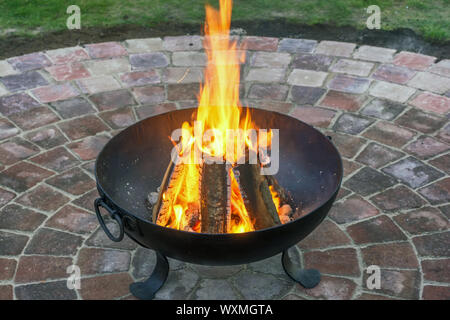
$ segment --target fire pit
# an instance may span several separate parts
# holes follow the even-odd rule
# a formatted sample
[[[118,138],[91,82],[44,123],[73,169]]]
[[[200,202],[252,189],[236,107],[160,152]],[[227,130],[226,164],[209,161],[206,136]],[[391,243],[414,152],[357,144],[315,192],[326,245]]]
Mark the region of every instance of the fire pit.
[[[97,215],[102,226],[110,238],[115,241],[120,241],[125,233],[132,239],[141,245],[154,250],[158,253],[158,262],[148,283],[149,295],[133,290],[137,286],[132,287],[132,293],[141,298],[151,298],[164,281],[168,271],[168,263],[164,256],[192,263],[211,265],[225,265],[242,264],[267,258],[286,250],[300,241],[316,228],[325,217],[338,193],[343,173],[340,155],[329,139],[310,126],[294,118],[273,112],[251,108],[253,121],[261,127],[280,128],[280,167],[276,177],[279,183],[289,190],[296,202],[301,204],[302,216],[288,223],[257,231],[242,233],[209,234],[183,231],[160,226],[152,222],[146,202],[149,191],[155,190],[160,186],[167,164],[170,160],[171,144],[167,142],[167,137],[187,119],[196,109],[184,109],[163,114],[140,121],[118,134],[106,145],[97,158],[96,167],[96,179],[100,197],[95,203]],[[295,269],[288,260],[288,256],[284,255],[283,264],[287,273],[306,287],[313,287],[318,283],[317,272],[311,271],[306,273]],[[99,211],[100,206],[105,208],[120,227],[120,235],[112,235],[105,225]]]
[[[308,289],[320,282],[320,273],[316,270],[301,270],[290,261],[287,250],[312,232],[325,217],[338,193],[342,178],[342,162],[338,152],[329,139],[310,126],[298,120],[278,113],[250,108],[242,108],[239,102],[239,62],[243,60],[236,45],[228,36],[231,17],[231,1],[222,0],[220,12],[207,6],[207,16],[205,46],[208,58],[204,84],[200,91],[198,108],[178,110],[142,120],[118,134],[106,145],[97,158],[96,167],[97,186],[100,196],[94,203],[98,219],[106,234],[114,241],[121,241],[125,233],[136,242],[157,252],[158,260],[152,275],[147,281],[132,284],[130,290],[138,298],[150,300],[165,281],[169,270],[167,257],[198,264],[215,265],[242,264],[264,259],[283,252],[282,263],[287,274]],[[113,235],[108,229],[100,212],[100,207],[105,208],[119,226],[119,234]],[[168,137],[174,142],[179,142],[174,148]],[[255,129],[262,129],[257,138]]]

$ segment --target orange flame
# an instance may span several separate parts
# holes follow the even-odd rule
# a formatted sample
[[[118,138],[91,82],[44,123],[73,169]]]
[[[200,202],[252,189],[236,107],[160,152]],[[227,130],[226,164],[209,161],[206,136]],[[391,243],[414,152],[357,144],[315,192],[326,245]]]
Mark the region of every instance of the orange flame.
[[[231,181],[231,212],[232,218],[230,222],[229,233],[241,233],[245,232],[254,231],[254,227],[252,222],[246,209],[240,190],[239,185],[232,170],[230,168],[229,173]],[[237,216],[238,220],[233,219],[233,216]]]
[[[206,5],[206,16],[204,46],[208,61],[204,75],[205,83],[200,87],[199,103],[194,126],[185,121],[182,127],[181,146],[178,150],[179,155],[190,158],[189,164],[185,164],[187,167],[177,179],[176,184],[170,194],[170,222],[167,227],[185,230],[188,223],[185,211],[192,205],[200,202],[200,178],[198,158],[199,154],[207,155],[234,164],[245,154],[245,149],[256,150],[255,142],[251,140],[247,133],[247,129],[257,129],[250,119],[250,115],[247,111],[243,116],[239,98],[240,64],[245,60],[245,51],[237,49],[237,41],[231,41],[229,33],[231,18],[232,0],[220,0],[220,10],[213,9],[210,5]],[[231,169],[230,171],[231,189],[231,223],[227,231],[234,233],[245,232],[254,230],[253,224],[250,220],[241,195],[238,184]],[[227,142],[231,139],[234,143],[233,148],[227,150]],[[241,129],[240,134],[236,134],[230,138],[229,133],[237,130]],[[184,154],[184,150],[191,149],[195,151]],[[203,139],[205,135],[212,139]],[[194,231],[198,231],[198,225]]]
[[[281,199],[277,192],[271,184],[269,187],[269,188],[272,198],[273,201],[278,212],[280,208]]]

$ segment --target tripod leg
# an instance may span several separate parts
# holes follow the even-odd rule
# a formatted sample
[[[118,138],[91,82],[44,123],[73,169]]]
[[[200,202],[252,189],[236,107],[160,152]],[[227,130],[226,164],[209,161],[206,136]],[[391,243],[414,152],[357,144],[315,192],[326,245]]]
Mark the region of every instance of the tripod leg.
[[[153,271],[148,279],[142,282],[135,282],[130,285],[130,292],[136,297],[143,300],[149,300],[153,299],[156,293],[164,284],[167,278],[169,270],[169,264],[167,258],[159,252],[156,252],[157,257],[157,261]]]
[[[282,263],[285,273],[291,278],[295,281],[299,283],[305,288],[309,289],[314,287],[318,285],[321,279],[321,276],[319,271],[315,269],[303,269],[293,264],[286,249],[282,254]]]

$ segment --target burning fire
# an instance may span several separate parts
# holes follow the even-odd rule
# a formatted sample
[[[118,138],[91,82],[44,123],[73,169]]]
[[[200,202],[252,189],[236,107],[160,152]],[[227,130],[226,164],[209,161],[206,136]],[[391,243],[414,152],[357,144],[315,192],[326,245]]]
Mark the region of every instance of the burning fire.
[[[206,4],[206,16],[204,44],[208,62],[205,71],[205,84],[200,88],[199,103],[194,126],[187,122],[183,123],[180,143],[177,150],[180,157],[188,157],[190,161],[178,177],[170,193],[169,222],[166,227],[189,231],[190,218],[186,211],[197,211],[201,209],[196,207],[201,202],[200,193],[201,165],[196,160],[200,153],[211,158],[224,160],[231,165],[236,164],[241,157],[245,157],[245,150],[256,150],[255,141],[245,133],[249,129],[258,129],[252,122],[248,112],[244,113],[239,99],[240,64],[245,60],[245,51],[238,47],[236,41],[231,41],[229,34],[231,20],[232,0],[220,0],[220,11]],[[232,169],[229,169],[231,192],[231,216],[227,232],[234,233],[240,233],[254,230],[253,224],[246,209],[242,195]],[[244,133],[231,138],[234,142],[235,150],[227,149],[227,141],[230,129]],[[201,221],[197,221],[192,231],[199,232]],[[210,139],[198,138],[209,135]],[[278,210],[279,205],[279,200],[275,203]],[[194,152],[185,152],[193,148]],[[270,131],[267,137],[270,142]],[[166,192],[162,197],[168,197]]]
[[[254,229],[253,224],[250,219],[249,215],[245,207],[243,199],[237,181],[231,168],[229,171],[231,182],[231,212],[233,216],[237,216],[239,218],[237,222],[232,218],[229,233],[241,233],[255,230]]]
[[[272,185],[268,187],[272,196],[272,199],[274,203],[277,210],[278,212],[280,208],[280,205],[281,201],[280,197],[274,187]]]

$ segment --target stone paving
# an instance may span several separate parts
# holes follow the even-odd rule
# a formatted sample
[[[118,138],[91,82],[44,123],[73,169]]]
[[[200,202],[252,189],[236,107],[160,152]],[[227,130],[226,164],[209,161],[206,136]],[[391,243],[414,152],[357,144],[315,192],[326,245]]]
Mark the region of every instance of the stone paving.
[[[345,177],[338,200],[323,223],[291,252],[309,268],[318,268],[323,274],[322,282],[314,289],[306,290],[291,281],[283,272],[279,256],[252,264],[220,268],[192,265],[172,260],[169,279],[156,298],[165,299],[450,299],[450,152],[450,61],[414,53],[340,42],[256,37],[242,37],[237,40],[247,43],[246,61],[242,66],[241,96],[244,104],[285,113],[311,124],[332,137],[344,159]],[[201,36],[183,36],[102,43],[29,54],[0,61],[0,299],[133,299],[128,290],[129,284],[148,275],[155,262],[155,254],[150,250],[138,248],[130,239],[113,244],[99,228],[93,210],[93,202],[97,195],[93,173],[94,160],[104,144],[117,132],[143,118],[163,112],[194,106],[205,63]],[[68,290],[66,267],[73,264],[81,267],[81,290]],[[366,285],[368,265],[378,265],[381,269],[381,289],[369,290]]]

